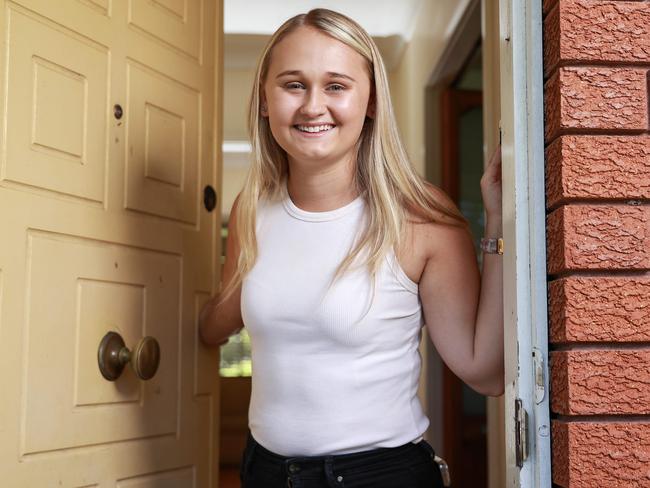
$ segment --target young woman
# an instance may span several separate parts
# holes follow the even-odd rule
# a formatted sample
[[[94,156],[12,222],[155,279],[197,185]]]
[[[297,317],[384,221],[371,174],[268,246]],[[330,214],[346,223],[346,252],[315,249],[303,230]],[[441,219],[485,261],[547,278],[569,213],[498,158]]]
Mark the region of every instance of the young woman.
[[[398,136],[383,61],[370,37],[355,21],[333,11],[317,9],[287,20],[272,37],[261,56],[251,97],[249,127],[254,156],[249,175],[231,213],[224,271],[225,288],[203,307],[200,323],[201,337],[206,344],[219,344],[245,325],[251,337],[253,370],[248,442],[242,458],[242,487],[391,487],[400,488],[444,486],[430,446],[422,437],[429,424],[416,394],[421,363],[418,347],[424,323],[440,356],[456,375],[481,394],[500,395],[504,390],[501,257],[486,250],[481,278],[467,222],[443,191],[423,181],[412,168]],[[501,233],[500,151],[491,160],[480,183],[487,213],[486,238],[499,238]]]

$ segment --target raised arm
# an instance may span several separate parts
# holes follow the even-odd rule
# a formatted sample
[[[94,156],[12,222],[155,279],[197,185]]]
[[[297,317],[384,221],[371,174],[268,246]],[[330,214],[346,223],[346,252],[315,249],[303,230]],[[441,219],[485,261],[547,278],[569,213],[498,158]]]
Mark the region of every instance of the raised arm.
[[[240,304],[241,296],[241,285],[220,305],[221,293],[218,293],[205,304],[201,311],[199,321],[199,330],[201,339],[205,345],[220,345],[226,343],[231,335],[243,327]],[[239,195],[233,204],[228,225],[228,234],[226,244],[226,253],[222,279],[222,291],[224,286],[232,277],[235,271],[239,255],[239,245],[236,236],[237,229],[236,212],[239,200]]]
[[[483,253],[483,270],[479,272],[471,234],[464,229],[436,224],[428,224],[419,232],[421,241],[427,250],[427,260],[420,282],[420,293],[425,319],[430,336],[442,359],[452,371],[474,390],[485,395],[498,396],[504,392],[503,301],[503,274],[502,255]],[[492,157],[481,183],[487,217],[484,236],[490,238],[502,237],[500,170],[500,148]]]
[[[479,272],[472,240],[468,232],[458,228],[446,227],[436,229],[431,236],[435,241],[433,252],[428,259],[420,281],[419,288],[426,323],[431,339],[442,359],[452,371],[473,389],[484,395],[497,396],[503,394],[504,384],[503,345],[503,315],[502,272],[501,255],[484,254],[482,276]],[[486,234],[498,234],[496,226],[488,222],[487,229],[493,231]]]

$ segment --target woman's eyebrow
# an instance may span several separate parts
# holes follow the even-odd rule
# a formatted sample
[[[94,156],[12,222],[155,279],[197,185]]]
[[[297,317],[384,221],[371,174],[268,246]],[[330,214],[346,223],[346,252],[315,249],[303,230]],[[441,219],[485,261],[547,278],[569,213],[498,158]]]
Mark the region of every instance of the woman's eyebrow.
[[[339,78],[346,79],[353,82],[356,82],[356,80],[348,75],[342,73],[332,72],[331,71],[326,73],[329,77],[334,78]],[[298,76],[304,74],[299,70],[287,70],[280,73],[276,76],[276,79],[286,76]]]
[[[327,73],[330,77],[335,78],[341,78],[346,79],[353,82],[357,82],[353,78],[348,75],[340,73],[334,72],[329,72]]]
[[[276,76],[276,78],[280,78],[286,76],[294,76],[302,74],[301,71],[297,70],[288,70],[280,73]]]

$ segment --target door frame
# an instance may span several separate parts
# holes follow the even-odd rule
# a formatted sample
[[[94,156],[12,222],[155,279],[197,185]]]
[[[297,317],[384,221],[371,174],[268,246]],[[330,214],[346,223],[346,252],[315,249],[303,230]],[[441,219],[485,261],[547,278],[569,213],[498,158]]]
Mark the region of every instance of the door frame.
[[[426,130],[428,135],[426,166],[428,179],[440,185],[440,88],[448,83],[473,45],[477,21],[482,35],[484,66],[499,66],[492,74],[484,70],[484,154],[486,162],[501,138],[502,148],[504,262],[504,334],[506,391],[503,397],[488,399],[488,461],[493,468],[489,474],[489,488],[545,488],[551,485],[550,424],[549,406],[546,241],[542,43],[542,2],[530,0],[470,0],[429,80],[427,91]],[[518,397],[528,415],[528,456],[521,467],[516,466],[515,443],[515,401]],[[434,358],[429,368],[434,372],[440,370]]]
[[[442,91],[441,104],[441,108],[442,122],[441,126],[442,138],[441,145],[442,155],[441,178],[441,186],[453,201],[458,203],[459,195],[459,183],[458,167],[449,163],[458,161],[458,147],[455,142],[458,136],[458,119],[457,115],[467,108],[477,106],[482,106],[483,102],[483,98],[482,91],[465,90],[457,89],[448,86]]]
[[[483,91],[454,88],[452,83],[441,92],[441,149],[442,153],[441,180],[441,187],[460,208],[460,175],[459,146],[458,142],[460,117],[466,110],[478,107],[483,111]],[[486,471],[490,471],[487,456],[487,444],[485,448],[486,457],[481,464],[476,465],[476,457],[471,453],[468,458],[463,459],[463,440],[460,434],[468,420],[463,413],[463,382],[443,363],[442,371],[443,452],[451,473],[457,473],[469,462],[476,466],[471,475],[461,475],[461,479],[466,483],[469,476],[484,482],[481,486],[487,487],[489,480]],[[469,60],[481,43],[477,43],[465,61]],[[486,429],[488,417],[486,400],[486,412],[484,418]],[[461,74],[466,69],[464,64],[460,70]],[[457,482],[459,475],[453,475]]]
[[[499,38],[503,198],[504,276],[505,360],[506,484],[508,488],[551,487],[548,355],[545,187],[544,156],[542,2],[531,0],[499,0]],[[515,399],[520,399],[528,416],[527,429],[528,456],[519,468],[516,463],[515,442]]]
[[[441,116],[443,91],[451,84],[478,43],[482,43],[483,66],[483,152],[484,165],[499,142],[499,80],[498,3],[487,0],[469,0],[453,31],[449,35],[446,47],[433,69],[428,81],[425,100],[426,106],[425,112],[426,178],[439,186],[443,185],[443,164],[442,141],[444,129]],[[488,488],[503,488],[505,484],[506,448],[504,418],[504,396],[487,398],[486,408],[488,483]],[[444,426],[442,398],[443,394],[444,368],[441,360],[434,348],[430,348],[426,358],[428,383],[426,398],[432,425],[431,439],[439,446],[444,446]]]

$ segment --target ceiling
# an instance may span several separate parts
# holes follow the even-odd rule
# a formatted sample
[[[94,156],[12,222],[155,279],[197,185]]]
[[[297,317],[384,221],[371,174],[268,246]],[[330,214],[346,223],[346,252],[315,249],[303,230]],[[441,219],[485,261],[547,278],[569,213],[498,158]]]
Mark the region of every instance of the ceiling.
[[[293,16],[317,7],[335,10],[351,17],[366,29],[375,41],[389,70],[396,66],[406,43],[411,39],[417,13],[423,0],[329,0],[325,1],[305,0],[225,0],[224,7],[225,55],[225,68],[230,69],[250,69],[255,66],[258,56],[269,37],[284,21]]]
[[[328,0],[324,1],[310,0],[225,0],[224,8],[225,14],[224,30],[226,34],[234,33],[239,34],[271,34],[288,18],[317,7],[335,10],[349,16],[362,25],[371,35],[385,37],[393,35],[400,35],[409,40],[416,13],[422,0]]]

